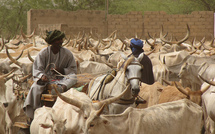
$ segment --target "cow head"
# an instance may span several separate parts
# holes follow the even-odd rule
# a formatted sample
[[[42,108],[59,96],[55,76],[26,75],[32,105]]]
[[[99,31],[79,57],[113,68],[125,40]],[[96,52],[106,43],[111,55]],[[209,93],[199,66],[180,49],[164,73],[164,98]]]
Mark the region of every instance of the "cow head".
[[[144,53],[143,53],[141,54],[140,54],[138,58],[136,58],[133,56],[132,56],[128,58],[124,56],[122,56],[126,61],[124,65],[124,70],[125,76],[127,79],[127,83],[130,83],[131,84],[131,88],[133,96],[137,96],[140,90],[140,82],[143,69],[142,63],[141,65],[140,62],[144,56]]]

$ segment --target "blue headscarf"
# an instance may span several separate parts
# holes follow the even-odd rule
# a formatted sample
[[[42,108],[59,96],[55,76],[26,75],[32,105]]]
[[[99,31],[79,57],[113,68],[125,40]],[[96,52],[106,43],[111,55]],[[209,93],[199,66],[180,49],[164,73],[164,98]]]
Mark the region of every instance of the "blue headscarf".
[[[134,56],[138,55],[143,52],[143,48],[142,50],[143,46],[143,41],[139,39],[135,38],[136,39],[132,39],[130,42],[130,47],[133,55],[136,55]]]

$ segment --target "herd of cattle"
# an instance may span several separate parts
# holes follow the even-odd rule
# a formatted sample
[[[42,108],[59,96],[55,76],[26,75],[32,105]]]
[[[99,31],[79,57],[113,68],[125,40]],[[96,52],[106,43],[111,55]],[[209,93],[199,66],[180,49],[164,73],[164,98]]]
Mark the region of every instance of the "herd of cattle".
[[[187,33],[183,39],[174,41],[168,34],[163,35],[163,29],[161,29],[159,39],[148,34],[148,38],[142,39],[144,43],[144,53],[152,60],[155,83],[151,85],[140,82],[141,70],[145,68],[139,64],[139,60],[145,55],[141,55],[137,58],[132,57],[128,58],[131,53],[129,46],[130,38],[120,39],[117,38],[117,31],[115,31],[106,38],[102,39],[100,35],[92,33],[80,33],[72,38],[68,38],[64,41],[63,46],[69,49],[75,57],[78,69],[77,77],[81,77],[77,82],[86,81],[89,89],[81,92],[74,88],[72,88],[62,94],[56,91],[58,96],[56,101],[52,107],[43,106],[43,107],[36,109],[34,117],[30,127],[31,134],[82,134],[99,134],[103,133],[108,134],[119,134],[117,133],[129,134],[215,134],[215,108],[213,105],[215,102],[215,51],[214,36],[210,39],[198,41],[194,38],[192,41],[188,41],[190,34],[190,29],[187,24]],[[25,35],[21,29],[21,34],[14,39],[8,40],[1,38],[0,51],[0,120],[0,134],[10,134],[14,133],[14,124],[17,120],[17,117],[23,112],[22,107],[26,96],[32,83],[32,65],[36,56],[40,50],[48,46],[41,35],[34,35],[35,30],[31,35]],[[147,101],[146,103],[137,105],[135,102],[137,96]]]

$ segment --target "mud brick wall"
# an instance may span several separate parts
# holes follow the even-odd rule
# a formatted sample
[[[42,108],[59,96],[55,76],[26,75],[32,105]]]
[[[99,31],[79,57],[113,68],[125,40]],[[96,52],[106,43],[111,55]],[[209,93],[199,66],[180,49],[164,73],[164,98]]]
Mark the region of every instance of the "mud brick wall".
[[[143,34],[144,29],[143,28],[143,17],[142,12],[129,12],[128,14],[122,15],[108,15],[107,22],[108,20],[108,25],[107,30],[108,28],[108,34],[110,34],[114,31],[117,30],[117,37],[120,38],[124,39],[125,37],[129,38],[134,37],[137,35],[139,38],[144,35]]]
[[[37,28],[36,34],[43,33],[44,33],[44,30],[51,30],[56,29],[64,31],[68,35],[76,35],[80,32],[84,32],[82,31],[88,32],[91,30],[98,33],[103,33],[107,34],[106,28],[105,15],[105,11],[95,11],[83,10],[70,12],[66,11],[58,10],[29,10],[27,14],[27,32],[28,34],[32,32],[36,26]]]
[[[168,36],[172,36],[175,37],[179,40],[184,38],[187,32],[187,28],[186,24],[188,24],[190,28],[190,35],[189,40],[195,37],[196,37],[196,39],[200,40],[204,37],[209,40],[212,38],[211,35],[214,35],[214,12],[210,11],[195,11],[190,14],[182,14],[184,15],[178,14],[173,14],[175,15],[167,14],[162,11],[158,11],[160,12],[144,12],[144,34],[147,35],[149,31],[150,35],[156,35],[158,38],[160,35],[161,27],[163,24],[164,34],[168,32]]]
[[[195,36],[199,41],[205,36],[207,40],[211,40],[211,35],[214,35],[214,12],[210,11],[196,11],[189,14],[168,14],[163,11],[147,11],[142,14],[142,12],[134,11],[128,13],[123,15],[116,15],[108,14],[107,16],[105,11],[89,10],[67,11],[57,10],[30,10],[27,14],[27,34],[30,34],[36,27],[37,29],[36,34],[42,33],[46,30],[50,30],[57,29],[64,31],[68,35],[76,35],[80,32],[84,32],[87,33],[91,31],[100,35],[104,38],[106,37],[116,30],[117,30],[117,38],[131,38],[137,35],[139,38],[143,38],[148,37],[148,33],[153,36],[159,37],[160,35],[161,26],[163,25],[164,30],[164,34],[168,32],[167,38],[170,38],[171,36],[175,37],[179,40],[185,37],[187,30],[186,24],[188,24],[190,28],[190,36],[189,40],[192,40]]]

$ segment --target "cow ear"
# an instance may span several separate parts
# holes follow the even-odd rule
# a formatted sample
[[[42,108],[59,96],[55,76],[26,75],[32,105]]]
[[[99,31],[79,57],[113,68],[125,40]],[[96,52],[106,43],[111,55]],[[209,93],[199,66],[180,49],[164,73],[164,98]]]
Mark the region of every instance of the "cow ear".
[[[103,123],[106,124],[104,125],[109,124],[109,121],[105,119],[104,121],[103,119]]]
[[[65,125],[67,123],[67,119],[66,118],[63,122]]]
[[[50,128],[52,128],[52,126],[48,124],[38,124],[45,129]]]
[[[159,92],[162,92],[164,90],[160,88],[156,90]]]

